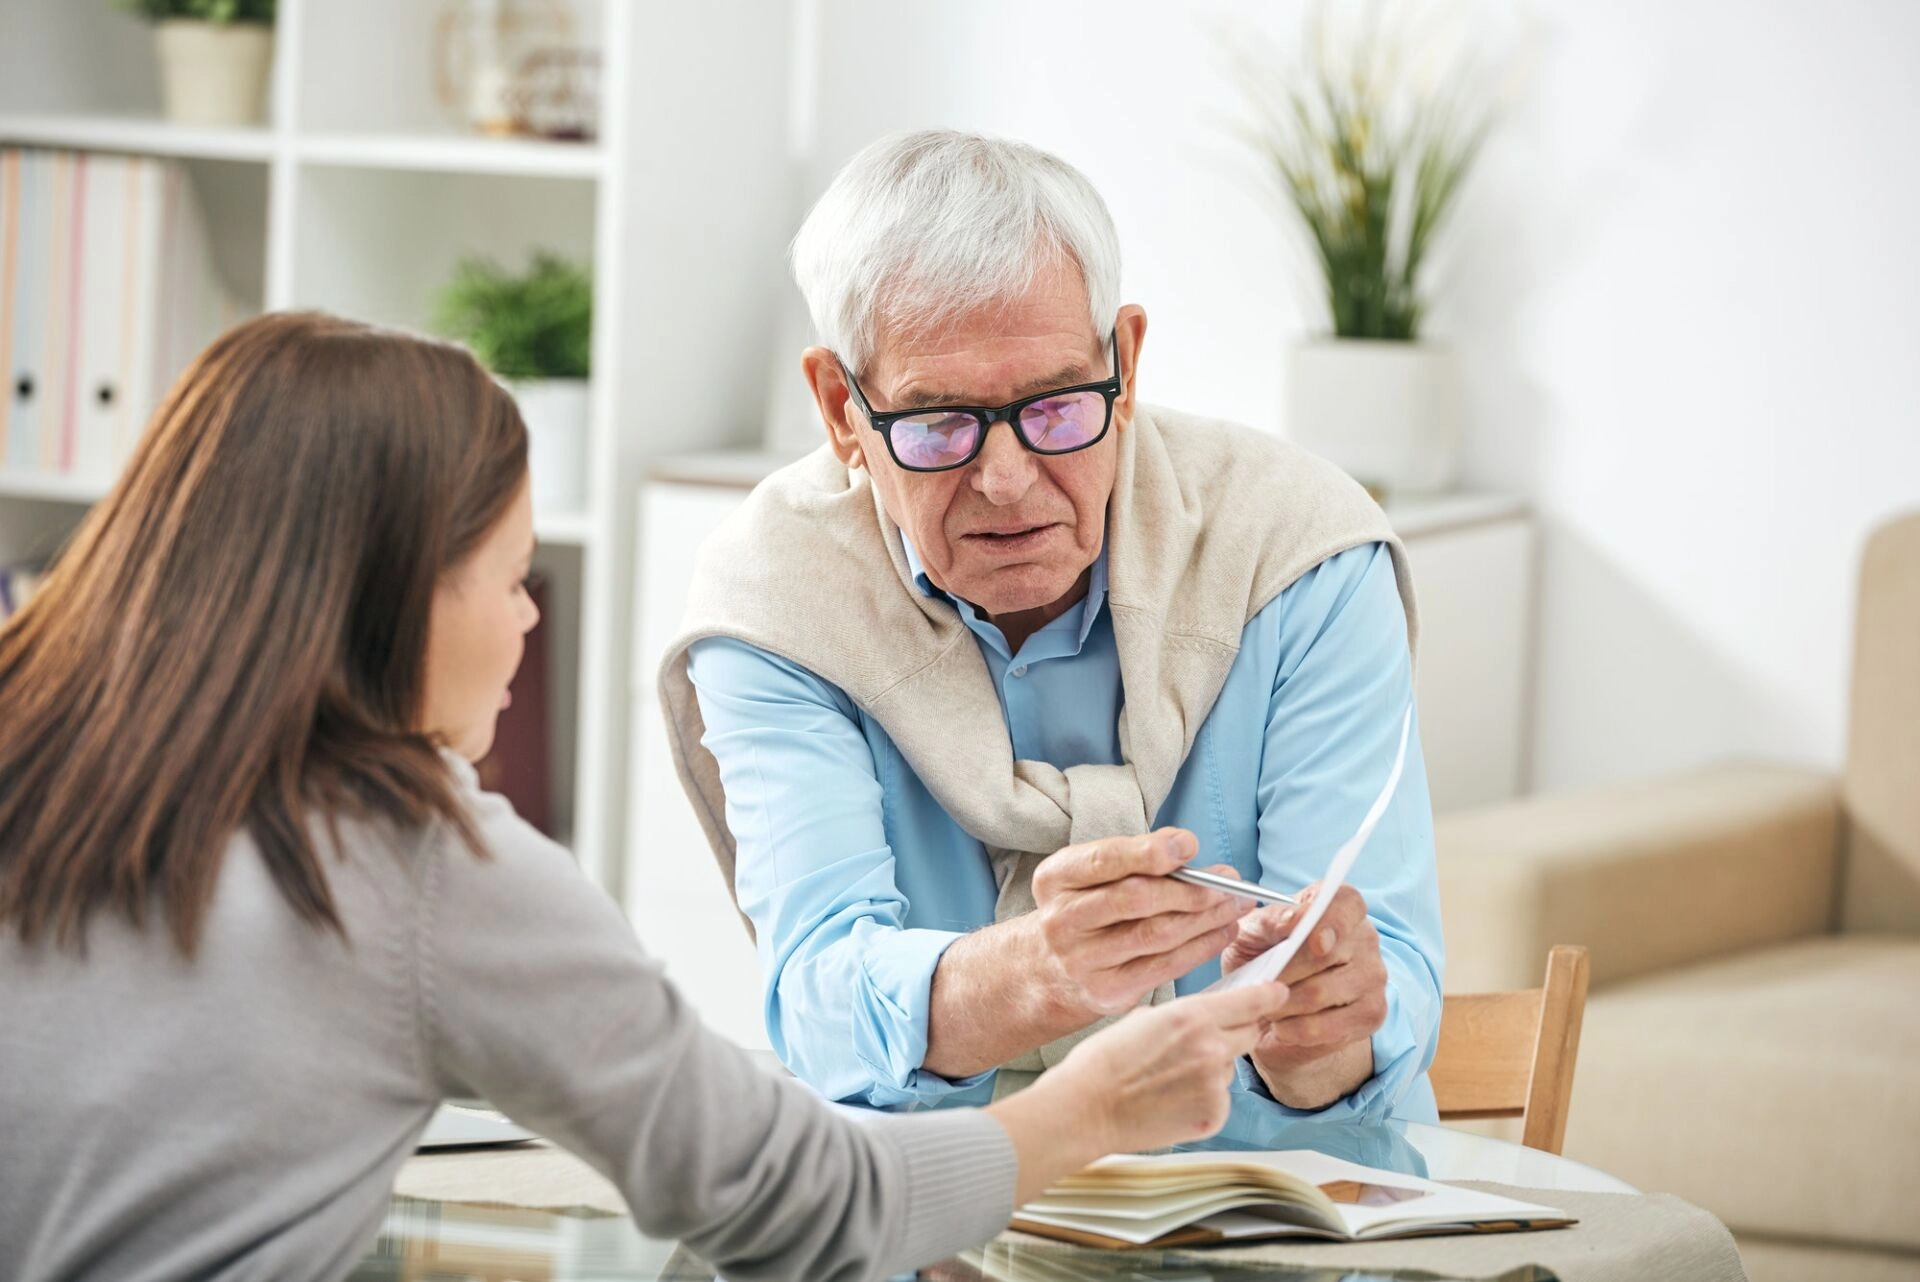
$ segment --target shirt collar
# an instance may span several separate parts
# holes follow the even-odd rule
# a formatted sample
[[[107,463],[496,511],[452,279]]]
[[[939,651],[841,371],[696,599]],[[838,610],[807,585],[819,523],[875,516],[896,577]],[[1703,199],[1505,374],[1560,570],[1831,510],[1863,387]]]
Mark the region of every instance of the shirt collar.
[[[473,763],[451,748],[441,744],[438,749],[440,757],[455,779],[457,783],[468,789],[479,789],[480,784],[477,768]]]
[[[1068,625],[1074,629],[1080,646],[1084,644],[1104,604],[1108,589],[1108,549],[1103,539],[1102,548],[1091,568],[1087,593],[1063,618],[1074,620]],[[901,529],[900,534],[903,549],[914,585],[924,596],[954,600],[963,618],[971,626],[976,622],[987,624],[975,606],[952,597],[932,583],[914,546],[905,531]]]
[[[900,533],[903,549],[914,584],[923,595],[931,597],[945,597],[945,593],[932,583],[926,572],[914,546],[903,529]]]

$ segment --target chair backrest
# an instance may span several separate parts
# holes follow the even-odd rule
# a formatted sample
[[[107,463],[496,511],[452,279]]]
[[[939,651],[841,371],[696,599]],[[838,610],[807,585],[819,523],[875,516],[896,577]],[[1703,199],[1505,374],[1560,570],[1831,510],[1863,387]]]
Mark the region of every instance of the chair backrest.
[[[1855,631],[1848,752],[1844,788],[1847,834],[1840,923],[1843,930],[1920,933],[1920,767],[1920,512],[1885,523],[1872,533],[1862,557]]]
[[[1503,993],[1447,995],[1444,999],[1438,1049],[1428,1073],[1442,1119],[1523,1118],[1523,1144],[1558,1155],[1562,1151],[1589,976],[1588,952],[1584,947],[1561,945],[1550,949],[1544,987]]]

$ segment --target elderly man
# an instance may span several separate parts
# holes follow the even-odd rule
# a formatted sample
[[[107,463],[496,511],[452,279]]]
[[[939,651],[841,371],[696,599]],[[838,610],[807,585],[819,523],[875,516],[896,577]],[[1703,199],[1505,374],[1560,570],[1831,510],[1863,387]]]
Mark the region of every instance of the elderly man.
[[[1017,143],[934,131],[881,140],[852,159],[813,210],[793,246],[794,269],[821,339],[801,360],[829,438],[826,447],[770,479],[702,551],[685,633],[662,669],[671,738],[684,781],[758,940],[768,1032],[784,1063],[830,1098],[887,1107],[980,1101],[1029,1081],[1089,1027],[1134,1005],[1202,987],[1289,934],[1296,914],[1166,877],[1187,862],[1294,892],[1318,878],[1388,778],[1411,697],[1412,603],[1398,542],[1375,504],[1332,467],[1263,434],[1136,402],[1147,317],[1119,300],[1118,241],[1102,199],[1082,175],[1054,157]],[[1291,1000],[1241,1071],[1229,1136],[1250,1143],[1295,1116],[1433,1118],[1426,1077],[1440,1014],[1441,939],[1428,794],[1415,737],[1396,794],[1322,923],[1281,976]]]

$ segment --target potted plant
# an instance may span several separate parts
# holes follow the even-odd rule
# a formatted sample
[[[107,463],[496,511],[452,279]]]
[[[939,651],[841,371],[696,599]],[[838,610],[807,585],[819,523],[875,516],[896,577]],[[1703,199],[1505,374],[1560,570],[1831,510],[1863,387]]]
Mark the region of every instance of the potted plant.
[[[464,259],[438,299],[436,329],[470,347],[478,359],[511,388],[528,428],[531,481],[535,510],[545,513],[578,511],[586,499],[586,444],[589,407],[592,283],[588,270],[552,254],[536,254],[527,272],[515,275],[484,259]]]
[[[1307,56],[1291,68],[1271,56],[1238,55],[1240,78],[1258,120],[1250,139],[1294,226],[1304,234],[1324,296],[1331,332],[1296,345],[1288,355],[1285,406],[1287,435],[1332,460],[1378,493],[1444,490],[1457,480],[1460,451],[1458,392],[1449,352],[1422,337],[1430,256],[1493,117],[1484,45],[1415,28],[1393,6],[1368,5],[1342,27],[1324,5],[1310,19]]]
[[[272,62],[276,0],[121,0],[123,7],[153,22],[165,114],[176,123],[207,126],[246,126],[260,121]]]

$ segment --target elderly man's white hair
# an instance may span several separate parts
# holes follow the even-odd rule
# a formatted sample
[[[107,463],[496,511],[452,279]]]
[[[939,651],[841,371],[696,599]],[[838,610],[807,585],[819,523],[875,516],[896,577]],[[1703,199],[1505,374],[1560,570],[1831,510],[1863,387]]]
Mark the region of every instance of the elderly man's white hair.
[[[1104,201],[1086,177],[1062,160],[1028,144],[947,130],[932,130],[885,136],[851,158],[811,211],[791,246],[791,265],[821,341],[857,372],[867,367],[881,325],[915,330],[988,304],[1014,302],[1030,287],[1039,272],[1064,257],[1077,265],[1086,284],[1093,332],[1103,340],[1119,309],[1120,261],[1118,238]]]

